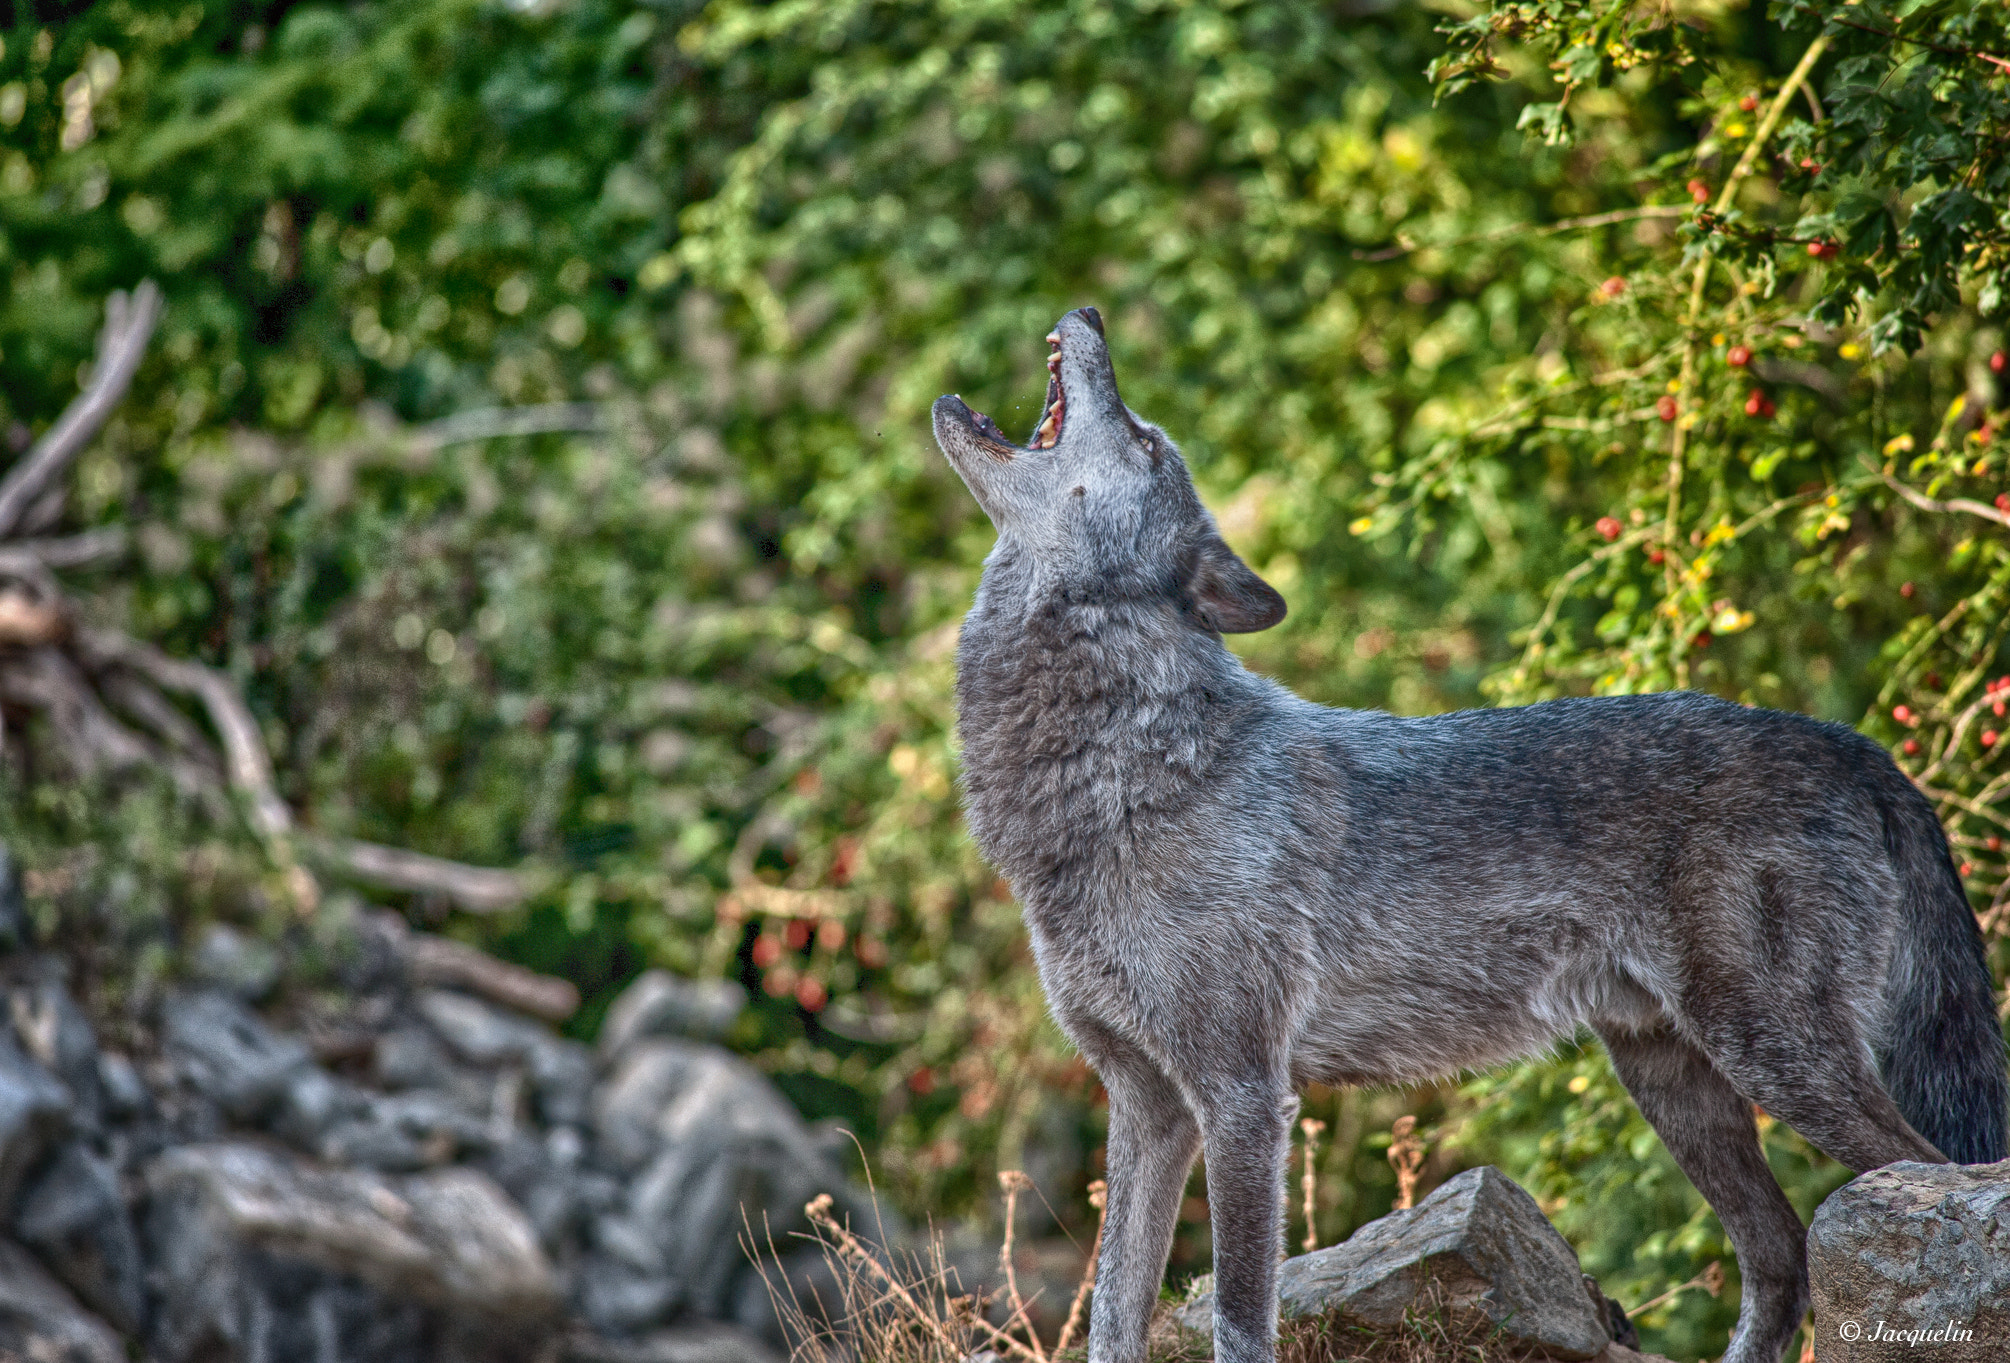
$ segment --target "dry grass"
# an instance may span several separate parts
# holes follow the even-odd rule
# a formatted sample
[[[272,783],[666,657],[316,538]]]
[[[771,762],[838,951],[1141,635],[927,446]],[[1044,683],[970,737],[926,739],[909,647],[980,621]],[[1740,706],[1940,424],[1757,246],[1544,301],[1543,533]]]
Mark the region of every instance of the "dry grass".
[[[1001,1363],[1085,1363],[1085,1309],[1094,1279],[1096,1254],[1092,1249],[1066,1323],[1051,1348],[1041,1340],[1020,1297],[1013,1261],[1013,1224],[1018,1194],[1028,1186],[1022,1174],[1001,1175],[1008,1213],[1001,1259],[1002,1294],[966,1293],[947,1264],[940,1235],[930,1235],[924,1251],[889,1254],[836,1220],[829,1196],[821,1196],[805,1208],[836,1283],[836,1300],[806,1300],[774,1270],[773,1244],[758,1262],[791,1342],[791,1363],[957,1363],[989,1353]],[[1436,1283],[1430,1283],[1395,1329],[1370,1330],[1332,1316],[1287,1322],[1280,1329],[1277,1363],[1542,1363],[1547,1356],[1507,1341],[1483,1316],[1453,1309]],[[1148,1347],[1149,1363],[1212,1363],[1211,1339],[1181,1326],[1174,1317],[1175,1302],[1164,1304],[1152,1323]],[[1100,1214],[1105,1202],[1099,1184],[1090,1197]]]

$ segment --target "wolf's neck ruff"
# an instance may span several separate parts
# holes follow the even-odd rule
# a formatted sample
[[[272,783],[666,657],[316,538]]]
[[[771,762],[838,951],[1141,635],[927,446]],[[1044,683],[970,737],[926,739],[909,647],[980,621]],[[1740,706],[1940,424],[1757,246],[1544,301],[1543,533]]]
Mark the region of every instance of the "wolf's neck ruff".
[[[959,643],[957,697],[969,823],[983,850],[1029,893],[1038,895],[1058,864],[1080,861],[1059,851],[1090,833],[1089,846],[1114,859],[1141,826],[1174,813],[1208,778],[1257,702],[1255,681],[1218,641],[1155,604],[1054,585],[1030,599],[983,600],[967,619]]]

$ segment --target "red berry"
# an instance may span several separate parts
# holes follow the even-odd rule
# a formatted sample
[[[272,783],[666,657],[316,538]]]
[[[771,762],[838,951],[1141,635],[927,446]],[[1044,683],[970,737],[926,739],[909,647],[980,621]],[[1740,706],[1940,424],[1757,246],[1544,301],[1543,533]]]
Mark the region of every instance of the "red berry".
[[[1990,729],[1982,733],[1980,739],[1981,745],[1985,748],[1993,747],[2000,736],[1996,730]]]
[[[1766,401],[1764,393],[1760,390],[1752,389],[1744,405],[1744,412],[1749,416],[1757,416],[1761,415]]]
[[[1692,642],[1693,647],[1700,648],[1706,648],[1711,644],[1713,637],[1710,631],[1704,629],[1696,634]]]
[[[1971,863],[1963,862],[1959,868],[1959,873],[1962,878],[1967,878],[1971,873],[1973,869]]]
[[[1760,414],[1761,418],[1770,419],[1776,414],[1776,407],[1772,400],[1768,398],[1762,400]]]
[[[751,958],[754,965],[764,970],[774,965],[781,958],[784,950],[781,939],[771,934],[764,934],[755,941],[751,951]]]
[[[797,984],[794,992],[797,1003],[805,1010],[811,1012],[820,1011],[828,1000],[828,991],[821,981],[805,975]]]
[[[2010,513],[2010,493],[1998,493],[1994,500],[1994,504],[1999,511]]]
[[[1901,585],[1899,589],[1901,596],[1909,599],[1914,595],[1916,588],[1913,582],[1907,581]]]
[[[2006,354],[2002,351],[1996,351],[1990,357],[1988,363],[1992,372],[2000,374],[2006,370],[2006,364],[2010,364],[2010,360],[2006,360]]]
[[[1648,556],[1650,563],[1657,565],[1661,564],[1665,561],[1666,555],[1664,550],[1657,548],[1649,552]]]
[[[917,1095],[926,1096],[934,1091],[935,1079],[932,1070],[927,1067],[922,1067],[908,1075],[907,1084],[908,1089]]]
[[[2006,702],[2000,698],[1992,704],[1992,712],[1998,717],[2003,717],[2006,713]]]
[[[1745,112],[1753,112],[1758,106],[1758,100],[1756,96],[1748,93],[1739,100],[1739,108]]]
[[[1656,411],[1662,421],[1667,422],[1673,422],[1678,414],[1678,405],[1675,398],[1670,395],[1664,395],[1657,400]]]
[[[1726,362],[1734,368],[1742,368],[1748,365],[1752,357],[1752,353],[1749,347],[1741,344],[1731,346],[1726,355]]]
[[[1617,298],[1625,291],[1626,282],[1622,277],[1615,276],[1605,279],[1600,286],[1600,291],[1606,298]]]
[[[1700,204],[1708,202],[1710,195],[1710,187],[1707,182],[1699,178],[1692,178],[1687,184],[1687,189],[1695,203]]]
[[[1811,158],[1803,158],[1799,163],[1800,168],[1805,171],[1812,173],[1819,171],[1819,164]]]
[[[1595,528],[1600,535],[1608,541],[1616,540],[1621,532],[1622,526],[1619,520],[1611,516],[1606,516],[1600,518],[1595,524]]]
[[[1920,750],[1920,743],[1915,739],[1909,738],[1904,741],[1902,747],[1905,754],[1909,756],[1917,755]]]
[[[1994,852],[2000,852],[2002,845],[2002,838],[1998,835],[1991,834],[1986,840],[1986,846],[1989,851]]]
[[[1892,715],[1895,720],[1902,724],[1910,724],[1914,714],[1906,704],[1900,704],[1893,707]]]
[[[789,949],[800,950],[808,945],[812,937],[813,927],[809,921],[798,919],[789,922],[785,929],[785,936]]]

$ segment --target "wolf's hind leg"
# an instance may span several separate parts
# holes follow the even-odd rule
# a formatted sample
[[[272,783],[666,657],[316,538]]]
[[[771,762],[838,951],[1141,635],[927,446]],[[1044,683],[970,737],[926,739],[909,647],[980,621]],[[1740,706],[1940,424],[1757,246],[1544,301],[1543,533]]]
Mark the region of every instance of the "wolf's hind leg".
[[[1176,1224],[1180,1198],[1200,1145],[1199,1126],[1175,1086],[1140,1051],[1106,1035],[1083,1038],[1109,1097],[1107,1144],[1108,1187],[1103,1238],[1092,1301],[1089,1352],[1092,1363],[1144,1363],[1149,1320],[1156,1305]]]
[[[1600,1032],[1617,1073],[1672,1156],[1720,1218],[1736,1252],[1744,1288],[1738,1323],[1722,1363],[1776,1363],[1806,1310],[1809,1298],[1805,1254],[1805,1229],[1771,1173],[1760,1146],[1751,1105],[1698,1049],[1664,1029],[1646,1033]]]

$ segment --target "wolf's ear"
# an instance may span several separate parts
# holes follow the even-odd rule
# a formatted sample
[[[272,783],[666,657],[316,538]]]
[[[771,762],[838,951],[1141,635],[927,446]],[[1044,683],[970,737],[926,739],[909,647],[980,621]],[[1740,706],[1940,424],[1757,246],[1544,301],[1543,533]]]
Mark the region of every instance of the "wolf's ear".
[[[1186,585],[1189,612],[1206,628],[1221,633],[1250,633],[1268,629],[1283,620],[1288,609],[1282,596],[1243,562],[1218,535],[1209,535],[1196,549]]]

